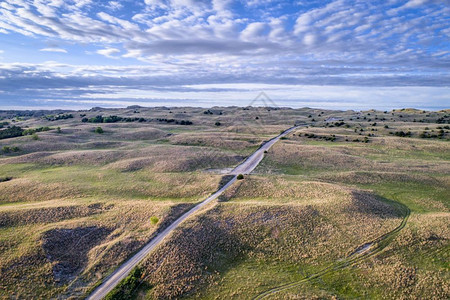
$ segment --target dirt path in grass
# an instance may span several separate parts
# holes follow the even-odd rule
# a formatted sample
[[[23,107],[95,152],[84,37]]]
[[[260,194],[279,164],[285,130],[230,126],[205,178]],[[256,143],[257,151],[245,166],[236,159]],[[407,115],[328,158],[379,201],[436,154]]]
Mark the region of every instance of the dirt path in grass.
[[[410,209],[401,203],[392,201],[392,205],[403,212],[403,218],[401,223],[391,231],[382,235],[374,240],[363,244],[357,247],[351,254],[344,258],[340,259],[318,272],[298,281],[292,282],[273,288],[262,293],[255,297],[254,299],[262,299],[279,292],[296,287],[306,282],[311,281],[327,274],[337,272],[338,270],[346,268],[381,252],[395,237],[405,226],[410,215]]]
[[[264,157],[264,152],[266,151],[282,137],[288,134],[300,126],[306,126],[306,124],[292,127],[275,137],[266,142],[243,162],[231,171],[228,175],[234,175],[232,179],[225,185],[206,199],[195,206],[179,218],[157,235],[137,253],[122,265],[108,277],[106,279],[101,285],[97,287],[87,299],[90,300],[101,300],[123,280],[132,270],[136,266],[169,235],[184,221],[207,204],[216,199],[230,186],[237,180],[237,174],[248,174],[252,172]]]

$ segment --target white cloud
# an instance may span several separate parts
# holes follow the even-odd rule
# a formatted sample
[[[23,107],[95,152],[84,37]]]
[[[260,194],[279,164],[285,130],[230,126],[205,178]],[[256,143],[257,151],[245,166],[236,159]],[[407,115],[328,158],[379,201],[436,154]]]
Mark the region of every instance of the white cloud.
[[[44,49],[40,49],[39,51],[48,52],[52,52],[67,53],[67,50],[60,48],[42,48]]]
[[[316,35],[312,33],[308,33],[307,35],[306,33],[303,39],[304,44],[308,46],[311,46],[315,44],[317,40],[317,36]]]
[[[119,10],[123,8],[123,6],[120,2],[116,1],[109,1],[107,7],[109,9],[113,11],[115,11]]]
[[[428,0],[412,0],[408,1],[403,7],[406,8],[410,8],[420,6],[430,1]]]
[[[250,41],[258,39],[266,35],[266,32],[268,28],[268,24],[261,22],[255,22],[247,25],[247,27],[242,31],[241,36],[242,40]]]
[[[415,86],[442,87],[450,83],[450,31],[446,17],[450,14],[449,2],[435,0],[425,1],[356,1],[344,0],[305,2],[301,5],[293,1],[280,2],[267,0],[252,1],[238,7],[230,0],[195,1],[191,0],[147,0],[141,3],[134,1],[122,1],[4,0],[0,5],[0,35],[14,33],[30,37],[20,37],[33,44],[42,41],[54,41],[70,51],[73,45],[85,47],[84,52],[96,53],[109,58],[126,58],[115,63],[124,63],[134,59],[144,67],[95,66],[92,62],[93,56],[85,57],[86,66],[20,66],[13,70],[6,68],[0,70],[15,80],[9,83],[17,88],[20,84],[41,86],[38,75],[55,80],[67,80],[64,84],[84,88],[88,83],[101,86],[107,82],[112,86],[126,82],[127,90],[149,82],[157,89],[165,89],[169,86],[179,92],[185,84],[218,82],[275,83],[334,86]],[[63,52],[67,50],[50,46],[40,51]],[[421,9],[405,10],[402,6]]]
[[[113,48],[107,48],[105,49],[97,50],[96,53],[100,54],[109,58],[118,59],[119,57],[113,55],[116,54],[117,54],[121,52],[119,49]]]

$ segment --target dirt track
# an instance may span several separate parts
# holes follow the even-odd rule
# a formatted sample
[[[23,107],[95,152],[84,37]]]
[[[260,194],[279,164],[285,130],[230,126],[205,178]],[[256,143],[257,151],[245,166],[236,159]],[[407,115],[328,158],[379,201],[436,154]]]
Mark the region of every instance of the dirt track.
[[[288,129],[279,135],[266,142],[257,150],[243,162],[231,171],[228,175],[235,175],[228,183],[206,199],[198,204],[175,221],[156,236],[136,254],[123,264],[115,271],[98,287],[94,291],[87,299],[90,300],[101,300],[130,273],[132,269],[136,266],[152,251],[185,220],[206,205],[217,198],[230,186],[237,180],[237,174],[248,174],[252,172],[264,157],[264,152],[266,151],[282,137],[288,134],[300,126],[295,126]]]

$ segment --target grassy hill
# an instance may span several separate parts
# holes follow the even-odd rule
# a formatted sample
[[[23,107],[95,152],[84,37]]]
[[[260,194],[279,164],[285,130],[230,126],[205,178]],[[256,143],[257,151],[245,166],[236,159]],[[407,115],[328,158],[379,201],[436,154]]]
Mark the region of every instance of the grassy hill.
[[[235,183],[222,197],[219,203],[186,222],[139,267],[138,288],[132,291],[135,298],[249,299],[277,288],[268,298],[380,298],[444,299],[449,297],[449,242],[450,156],[449,111],[430,112],[411,109],[388,111],[345,112],[311,109],[237,108],[147,108],[133,107],[125,109],[96,109],[76,112],[0,112],[1,131],[16,126],[22,129],[22,135],[0,139],[0,297],[33,298],[69,297],[82,298],[102,279],[184,211],[216,190],[223,182],[222,176],[267,140],[293,124],[308,123],[273,146],[254,173]]]

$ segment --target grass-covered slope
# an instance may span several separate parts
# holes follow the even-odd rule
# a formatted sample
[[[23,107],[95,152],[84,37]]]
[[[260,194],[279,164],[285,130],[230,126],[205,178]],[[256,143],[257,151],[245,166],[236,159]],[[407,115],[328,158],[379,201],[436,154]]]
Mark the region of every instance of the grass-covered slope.
[[[93,109],[88,111],[56,113],[42,117],[42,113],[0,112],[1,131],[18,125],[24,132],[0,140],[0,298],[81,298],[162,228],[195,203],[203,199],[223,184],[222,175],[259,147],[261,143],[296,123],[313,124],[292,133],[273,147],[254,174],[237,183],[221,197],[221,204],[187,222],[140,266],[134,277],[120,286],[139,298],[160,298],[181,297],[207,299],[251,298],[278,287],[293,283],[290,288],[268,295],[274,299],[285,298],[448,298],[449,250],[449,111],[429,112],[414,110],[347,112],[310,109],[238,108],[133,108],[124,109]],[[404,210],[397,203],[407,206],[412,211],[405,225],[388,240],[378,243],[365,252],[366,244],[396,229],[404,219]],[[365,258],[334,272],[320,273],[330,265],[343,264],[356,256]],[[384,247],[375,255],[366,257],[378,244]]]

